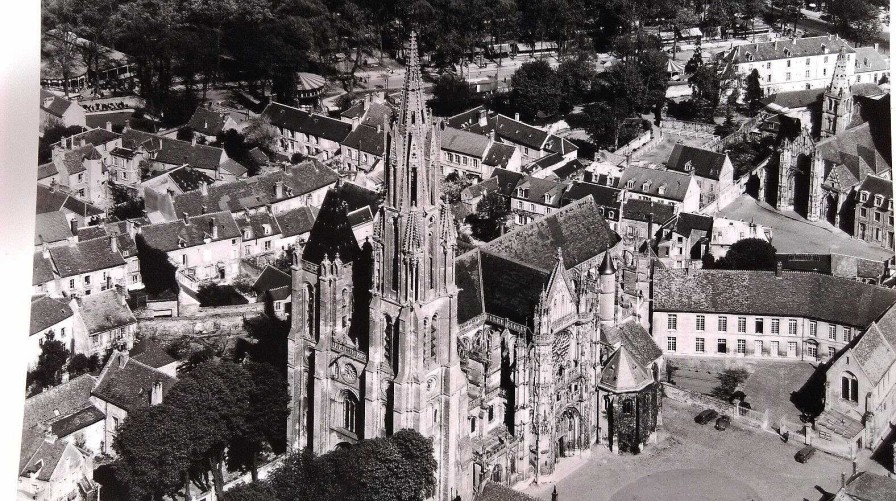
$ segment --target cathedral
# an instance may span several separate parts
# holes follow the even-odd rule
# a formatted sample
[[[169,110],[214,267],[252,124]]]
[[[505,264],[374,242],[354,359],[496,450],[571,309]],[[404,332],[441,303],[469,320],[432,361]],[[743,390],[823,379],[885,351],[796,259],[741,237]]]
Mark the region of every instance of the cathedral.
[[[550,475],[562,457],[585,453],[599,442],[617,452],[638,452],[657,429],[662,355],[643,326],[621,316],[616,268],[620,239],[603,218],[594,199],[585,198],[463,254],[458,254],[456,223],[441,195],[440,143],[445,124],[426,109],[415,37],[413,33],[399,111],[386,121],[384,200],[375,215],[373,237],[359,243],[352,231],[342,185],[328,191],[307,241],[295,255],[292,271],[291,329],[288,341],[288,362],[291,402],[287,441],[293,449],[308,448],[317,455],[410,427],[433,440],[437,464],[437,501],[470,500],[489,480],[509,485]]]
[[[765,199],[779,210],[792,210],[812,221],[823,220],[851,232],[855,200],[854,188],[870,174],[890,179],[891,151],[889,105],[889,94],[879,90],[876,96],[854,95],[854,92],[872,84],[851,84],[853,72],[845,51],[841,47],[831,80],[821,96],[820,116],[815,124],[801,123],[799,119],[781,116],[781,128],[772,161],[761,172],[759,199]]]

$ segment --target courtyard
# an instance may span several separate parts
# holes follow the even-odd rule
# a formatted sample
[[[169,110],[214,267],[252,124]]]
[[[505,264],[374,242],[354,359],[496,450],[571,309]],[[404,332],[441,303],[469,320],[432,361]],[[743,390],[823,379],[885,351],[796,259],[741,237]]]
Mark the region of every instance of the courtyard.
[[[680,143],[688,146],[701,147],[707,143],[709,139],[701,139],[685,136],[681,136],[667,132],[662,141],[649,151],[639,154],[633,155],[633,161],[643,162],[649,164],[662,164],[669,160],[669,158],[676,144]]]
[[[806,253],[825,254],[836,253],[868,259],[882,261],[893,257],[893,252],[851,237],[850,235],[826,222],[810,222],[792,211],[782,212],[776,210],[765,202],[760,202],[744,193],[715,216],[744,221],[751,221],[771,229],[773,236],[771,242],[779,253]]]
[[[554,483],[526,487],[525,492],[539,499],[549,500],[555,484],[561,500],[627,501],[644,500],[697,500],[710,499],[718,501],[759,500],[819,500],[824,493],[836,492],[842,472],[851,473],[850,462],[820,452],[805,464],[797,463],[793,457],[802,446],[796,439],[784,444],[777,435],[752,428],[744,428],[735,421],[726,431],[717,431],[710,425],[698,425],[693,418],[702,408],[676,402],[666,398],[663,402],[663,428],[657,444],[652,444],[640,455],[616,455],[599,446],[594,447],[592,456]]]

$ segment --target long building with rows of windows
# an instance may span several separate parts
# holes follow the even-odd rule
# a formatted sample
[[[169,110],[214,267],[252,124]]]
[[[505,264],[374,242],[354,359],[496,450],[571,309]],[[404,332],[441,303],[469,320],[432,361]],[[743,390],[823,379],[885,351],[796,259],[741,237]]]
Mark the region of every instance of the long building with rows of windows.
[[[652,336],[667,355],[727,357],[774,358],[825,361],[832,359],[896,302],[896,291],[839,277],[814,273],[780,271],[774,271],[716,270],[656,270],[654,276],[652,310]],[[856,306],[845,308],[846,303]]]

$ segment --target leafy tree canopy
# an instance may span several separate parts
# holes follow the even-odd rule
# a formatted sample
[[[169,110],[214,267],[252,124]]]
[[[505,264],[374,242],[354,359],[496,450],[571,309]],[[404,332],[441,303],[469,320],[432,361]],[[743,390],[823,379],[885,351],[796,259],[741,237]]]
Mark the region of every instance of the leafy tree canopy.
[[[726,255],[716,261],[715,267],[721,269],[754,270],[776,270],[776,251],[775,247],[765,240],[754,238],[747,238],[736,242],[730,247]]]

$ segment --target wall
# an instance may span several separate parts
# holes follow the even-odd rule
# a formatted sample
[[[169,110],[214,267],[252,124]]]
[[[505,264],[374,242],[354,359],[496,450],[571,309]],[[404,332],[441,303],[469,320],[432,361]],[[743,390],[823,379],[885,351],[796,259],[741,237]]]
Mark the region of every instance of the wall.
[[[768,430],[769,418],[767,410],[761,412],[753,409],[744,409],[737,406],[704,394],[689,391],[664,382],[662,383],[665,396],[679,402],[690,404],[698,405],[705,408],[712,408],[722,415],[726,415],[737,421],[756,428]]]
[[[245,305],[218,307],[200,307],[196,313],[185,316],[165,318],[142,319],[138,321],[138,326],[142,336],[154,338],[164,341],[176,339],[183,336],[212,333],[217,333],[222,336],[231,335],[239,335],[244,333],[244,321],[246,317],[262,313],[264,308],[264,303],[250,303]]]

